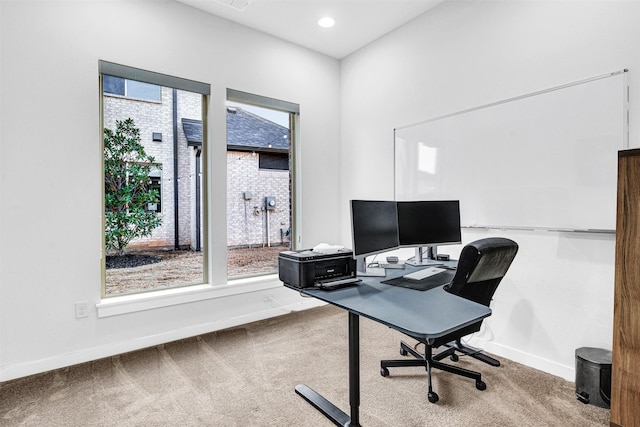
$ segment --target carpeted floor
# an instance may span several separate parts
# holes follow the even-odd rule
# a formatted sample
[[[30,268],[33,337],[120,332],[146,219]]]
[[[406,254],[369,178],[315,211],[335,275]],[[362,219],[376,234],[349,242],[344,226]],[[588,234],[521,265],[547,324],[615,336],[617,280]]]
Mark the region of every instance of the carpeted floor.
[[[333,425],[293,391],[296,384],[305,383],[348,412],[347,349],[347,313],[330,305],[97,361],[0,384],[0,426],[7,426],[274,426],[329,426]],[[474,381],[436,370],[434,374],[434,388],[441,398],[437,404],[428,403],[426,396],[426,377],[423,368],[390,368],[391,376],[384,378],[380,375],[379,359],[397,357],[402,334],[367,319],[361,319],[361,424],[368,427],[469,426],[609,426],[609,410],[579,403],[575,398],[574,384],[562,379],[504,359],[500,368],[494,368],[470,358],[460,358],[460,364],[482,372],[488,389],[477,391]]]

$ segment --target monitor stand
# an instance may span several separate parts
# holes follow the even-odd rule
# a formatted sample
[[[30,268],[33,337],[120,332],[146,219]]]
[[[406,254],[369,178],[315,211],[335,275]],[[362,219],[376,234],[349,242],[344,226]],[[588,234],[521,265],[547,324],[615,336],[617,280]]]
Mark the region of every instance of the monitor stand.
[[[366,257],[356,257],[356,270],[357,276],[362,277],[372,276],[373,277],[385,277],[386,273],[385,269],[381,267],[367,267]]]
[[[436,260],[437,248],[436,246],[427,246],[427,257],[423,257],[422,247],[416,247],[414,259],[406,261],[406,264],[414,266],[425,266],[442,265],[442,262]]]

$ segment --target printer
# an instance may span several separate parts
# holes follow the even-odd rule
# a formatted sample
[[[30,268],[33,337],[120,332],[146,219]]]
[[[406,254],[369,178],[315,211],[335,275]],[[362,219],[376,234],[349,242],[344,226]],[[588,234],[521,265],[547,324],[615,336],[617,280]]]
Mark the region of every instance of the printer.
[[[337,249],[334,253],[321,253],[308,249],[296,251],[281,251],[278,258],[279,279],[287,285],[297,288],[320,287],[324,284],[337,284],[342,282],[347,283],[356,281],[356,262],[350,249]]]

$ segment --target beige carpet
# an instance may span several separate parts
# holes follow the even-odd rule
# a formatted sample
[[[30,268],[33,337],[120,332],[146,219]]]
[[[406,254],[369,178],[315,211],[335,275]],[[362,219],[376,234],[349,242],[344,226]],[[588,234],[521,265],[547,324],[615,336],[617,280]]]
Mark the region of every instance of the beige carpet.
[[[289,426],[329,426],[333,425],[293,391],[296,384],[304,382],[348,412],[347,352],[347,313],[341,309],[326,306],[85,364],[0,384],[0,426]],[[383,426],[608,426],[609,410],[581,404],[575,398],[574,384],[502,358],[502,367],[494,368],[469,358],[461,358],[459,363],[482,372],[488,389],[479,392],[475,387],[474,381],[436,370],[434,374],[434,388],[441,398],[437,404],[428,403],[426,396],[426,376],[422,368],[390,368],[391,376],[384,378],[379,373],[379,359],[397,357],[401,334],[367,319],[361,319],[361,424],[368,427]]]

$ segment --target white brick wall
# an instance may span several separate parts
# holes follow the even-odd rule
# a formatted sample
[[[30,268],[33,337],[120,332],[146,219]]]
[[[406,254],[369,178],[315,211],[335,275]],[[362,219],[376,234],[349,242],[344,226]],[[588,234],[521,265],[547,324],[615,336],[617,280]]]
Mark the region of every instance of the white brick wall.
[[[227,240],[229,246],[236,246],[255,245],[262,246],[268,243],[266,231],[267,227],[267,216],[269,223],[269,236],[271,247],[281,244],[281,229],[288,230],[290,225],[289,171],[259,170],[259,154],[232,151],[227,153]],[[276,197],[276,210],[265,211],[265,197]],[[243,196],[244,192],[250,192],[252,196],[251,200],[244,200]],[[285,242],[289,241],[288,237],[284,237]]]

